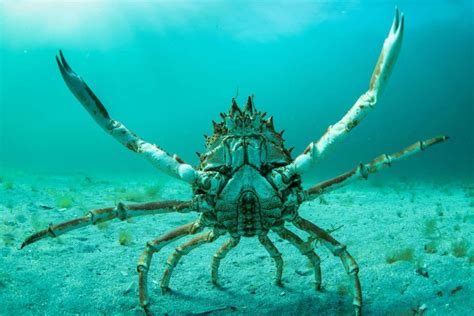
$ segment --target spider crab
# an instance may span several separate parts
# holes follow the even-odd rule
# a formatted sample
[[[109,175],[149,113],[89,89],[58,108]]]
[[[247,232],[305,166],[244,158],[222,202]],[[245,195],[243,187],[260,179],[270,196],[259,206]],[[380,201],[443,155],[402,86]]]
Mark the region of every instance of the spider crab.
[[[386,85],[401,48],[404,26],[404,17],[397,9],[390,31],[386,39],[371,79],[368,91],[362,95],[340,121],[330,127],[320,139],[310,143],[304,151],[293,160],[290,151],[285,148],[281,133],[275,131],[272,117],[266,118],[266,114],[256,110],[250,96],[245,107],[241,109],[233,98],[229,113],[221,113],[222,121],[218,123],[214,122],[214,134],[206,139],[206,153],[200,155],[200,164],[195,168],[186,163],[176,155],[171,155],[156,145],[144,141],[121,123],[111,118],[105,107],[88,86],[69,66],[61,51],[57,62],[63,78],[71,91],[100,127],[129,149],[145,157],[160,170],[190,184],[193,191],[193,198],[189,201],[163,201],[127,205],[120,203],[114,207],[92,210],[82,217],[48,227],[26,238],[22,247],[47,237],[56,237],[71,230],[108,221],[117,218],[124,220],[135,216],[161,214],[172,212],[197,212],[200,216],[196,220],[166,233],[147,243],[137,265],[139,284],[139,302],[148,314],[150,305],[147,290],[147,276],[153,255],[171,242],[184,237],[201,233],[178,246],[167,260],[167,266],[161,281],[162,293],[168,292],[171,275],[179,260],[193,249],[203,244],[213,242],[227,233],[229,237],[212,257],[211,272],[212,282],[217,285],[220,262],[239,242],[242,237],[257,237],[276,265],[276,283],[281,284],[283,265],[282,255],[267,235],[270,230],[289,242],[308,258],[314,270],[314,282],[316,291],[321,289],[320,259],[313,249],[312,243],[303,240],[284,225],[290,224],[308,234],[311,240],[320,240],[334,256],[339,257],[349,278],[355,313],[361,315],[362,297],[357,264],[344,245],[337,241],[325,230],[300,216],[297,210],[302,203],[357,179],[366,179],[369,175],[397,161],[447,139],[445,135],[417,142],[396,153],[382,155],[367,163],[357,165],[353,170],[304,190],[301,183],[301,176],[315,165],[331,147],[347,134],[373,109]]]

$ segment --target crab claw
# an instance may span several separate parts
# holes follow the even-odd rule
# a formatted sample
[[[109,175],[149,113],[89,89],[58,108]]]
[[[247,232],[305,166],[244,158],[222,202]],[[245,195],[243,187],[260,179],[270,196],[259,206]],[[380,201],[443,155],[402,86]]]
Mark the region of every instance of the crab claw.
[[[336,123],[328,127],[328,129],[318,141],[310,143],[306,148],[304,152],[295,158],[293,162],[284,168],[284,173],[287,178],[296,173],[301,175],[306,172],[319,160],[338,142],[362,121],[367,115],[376,105],[381,94],[386,86],[391,73],[400,51],[403,37],[404,27],[404,16],[396,9],[394,19],[388,35],[384,42],[380,55],[372,75],[368,91],[361,95],[356,102],[343,117]]]
[[[103,127],[104,123],[109,123],[110,117],[105,107],[99,99],[80,76],[72,70],[65,58],[61,50],[60,49],[59,54],[56,58],[61,74],[66,84],[70,90],[99,125]]]
[[[194,168],[191,165],[187,164],[176,155],[171,155],[166,152],[156,145],[144,141],[120,122],[115,120],[110,117],[108,112],[102,103],[81,77],[71,69],[61,50],[56,58],[62,76],[69,89],[87,111],[98,124],[103,129],[131,151],[144,155],[155,167],[168,174],[176,177],[189,183],[193,183],[197,179],[198,175]]]
[[[400,52],[403,37],[404,27],[404,15],[396,8],[393,22],[387,38],[385,39],[383,47],[376,66],[372,75],[369,88],[374,94],[375,100],[383,92],[394,66]]]

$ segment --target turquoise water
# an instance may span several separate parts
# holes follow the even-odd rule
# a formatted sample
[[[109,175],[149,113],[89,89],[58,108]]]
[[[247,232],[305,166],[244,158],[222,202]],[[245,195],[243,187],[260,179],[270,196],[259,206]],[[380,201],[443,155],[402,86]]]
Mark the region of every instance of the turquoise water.
[[[398,163],[366,180],[302,203],[298,213],[345,244],[359,265],[365,315],[473,315],[474,225],[474,98],[473,1],[152,1],[124,1],[0,0],[0,315],[143,315],[138,298],[137,262],[146,242],[197,218],[196,212],[144,216],[89,225],[54,238],[46,238],[66,231],[65,226],[47,226],[81,218],[88,211],[124,203],[129,213],[131,204],[157,200],[189,201],[192,193],[188,184],[161,174],[144,159],[123,147],[95,123],[67,88],[59,72],[55,58],[61,48],[73,69],[82,76],[114,117],[143,138],[195,165],[199,162],[195,152],[204,152],[204,134],[212,134],[212,122],[230,108],[232,96],[242,105],[253,94],[256,108],[274,116],[276,130],[285,129],[286,144],[297,154],[339,120],[367,88],[397,5],[405,15],[405,34],[401,53],[383,96],[373,111],[303,180],[305,188],[321,180],[333,177],[381,154],[395,152],[415,142],[440,135],[449,135],[452,139]],[[211,259],[228,237],[196,249],[179,263],[171,283],[172,295],[161,296],[159,281],[169,255],[187,236],[155,253],[148,280],[151,308],[158,315],[353,315],[349,286],[343,266],[318,240],[309,243],[308,235],[287,221],[285,225],[303,238],[321,258],[323,292],[314,292],[315,271],[295,247],[271,231],[269,237],[281,251],[284,262],[282,287],[272,285],[276,266],[256,238],[244,238],[222,263],[219,281],[223,287],[214,287],[209,277]],[[31,235],[40,230],[45,238],[30,245]]]
[[[50,172],[155,173],[147,162],[122,147],[100,129],[69,92],[60,75],[54,58],[59,49],[63,50],[73,69],[83,77],[103,102],[111,114],[145,139],[158,144],[169,152],[176,153],[192,165],[198,162],[195,151],[204,151],[202,134],[211,134],[211,120],[219,118],[219,112],[227,111],[232,97],[238,92],[238,102],[244,103],[248,95],[254,94],[256,107],[274,116],[277,129],[285,129],[287,147],[296,146],[295,153],[300,152],[342,116],[366,89],[397,4],[406,16],[406,31],[401,53],[389,84],[377,107],[313,173],[319,177],[331,176],[351,168],[360,161],[367,161],[382,153],[394,152],[418,140],[442,134],[452,136],[451,140],[411,159],[385,173],[394,176],[450,178],[473,176],[474,145],[473,116],[473,9],[470,1],[412,1],[322,2],[280,1],[274,2],[238,1],[231,4],[217,1],[144,3],[93,1],[75,3],[22,1],[2,1],[0,15],[0,142],[0,161],[2,169]]]

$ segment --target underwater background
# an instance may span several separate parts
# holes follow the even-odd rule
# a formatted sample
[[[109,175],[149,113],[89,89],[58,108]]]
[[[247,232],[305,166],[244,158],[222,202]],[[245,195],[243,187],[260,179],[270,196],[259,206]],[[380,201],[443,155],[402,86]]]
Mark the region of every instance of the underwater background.
[[[405,14],[406,28],[402,50],[386,90],[375,110],[314,171],[315,175],[332,176],[380,154],[394,152],[416,141],[442,134],[452,136],[451,141],[401,163],[385,174],[435,178],[472,178],[474,154],[473,105],[473,10],[471,1],[276,1],[197,2],[67,1],[2,1],[0,21],[0,96],[1,100],[0,153],[2,168],[48,172],[157,173],[148,163],[123,148],[97,127],[66,87],[59,73],[54,57],[61,48],[75,71],[82,76],[115,118],[148,141],[155,142],[170,153],[176,153],[191,165],[199,161],[194,151],[204,151],[203,135],[212,133],[211,119],[219,120],[219,112],[227,111],[238,89],[238,103],[244,103],[248,95],[254,94],[256,107],[274,116],[277,129],[285,129],[286,144],[298,153],[341,118],[367,88],[374,67],[393,18],[395,5]]]
[[[170,199],[186,200],[192,196],[189,186],[157,171],[149,162],[119,144],[95,123],[65,85],[54,59],[61,49],[73,69],[84,79],[112,115],[144,139],[196,166],[199,160],[195,153],[205,151],[203,134],[212,135],[212,120],[220,121],[219,113],[228,111],[233,96],[241,106],[253,94],[256,109],[274,116],[276,131],[284,129],[285,147],[295,146],[294,157],[325,132],[328,126],[337,122],[366,90],[397,6],[405,15],[405,30],[401,52],[387,86],[375,109],[304,178],[304,188],[349,170],[384,153],[393,153],[415,142],[440,135],[451,136],[449,140],[399,162],[364,181],[360,181],[301,205],[300,213],[344,243],[360,265],[365,315],[472,315],[474,311],[474,246],[474,7],[470,0],[392,1],[120,1],[0,0],[0,315],[143,315],[138,302],[136,263],[147,241],[196,218],[196,214],[168,214],[88,227],[20,249],[25,237],[52,224],[83,216],[87,210],[116,205],[120,201],[131,203]],[[275,266],[256,238],[246,238],[222,263],[222,289],[211,286],[209,274],[209,261],[224,239],[202,247],[183,259],[172,280],[173,296],[161,296],[158,283],[167,257],[177,243],[155,255],[149,284],[154,313],[176,315],[349,315],[353,313],[347,279],[341,263],[317,242],[313,245],[321,258],[324,292],[315,294],[311,267],[293,247],[273,234],[272,238],[285,259],[283,288],[272,285]]]

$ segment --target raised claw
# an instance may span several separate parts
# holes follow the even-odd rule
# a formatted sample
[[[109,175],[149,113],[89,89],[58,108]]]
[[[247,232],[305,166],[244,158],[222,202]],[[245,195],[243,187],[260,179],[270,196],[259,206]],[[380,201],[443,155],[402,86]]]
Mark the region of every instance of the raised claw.
[[[68,64],[61,50],[59,52],[60,54],[61,62],[64,67],[67,71],[75,74],[74,72]]]
[[[318,141],[310,143],[302,154],[295,158],[293,162],[287,166],[283,167],[279,170],[275,170],[274,174],[279,173],[289,178],[294,174],[302,174],[306,172],[319,160],[338,142],[362,121],[375,106],[380,96],[386,85],[401,48],[404,28],[404,16],[396,8],[394,20],[388,35],[384,42],[380,55],[371,78],[368,91],[361,95],[361,96],[346,114],[336,124],[329,126],[327,131]]]
[[[398,28],[399,26],[400,15],[398,7],[396,7],[395,10],[395,14],[393,22],[390,30],[390,34],[394,34]]]
[[[102,103],[80,76],[75,73],[69,65],[61,50],[56,58],[62,76],[69,89],[98,124],[102,128],[119,142],[129,149],[144,156],[154,165],[162,171],[189,183],[194,183],[197,179],[199,175],[191,165],[184,163],[178,156],[169,154],[157,146],[153,144],[146,142],[121,123],[111,118],[108,112]]]
[[[375,68],[370,82],[369,91],[373,92],[373,96],[376,102],[377,98],[382,92],[384,89],[400,51],[403,37],[404,27],[404,15],[396,7],[395,16],[390,31],[384,42],[382,50]]]
[[[104,128],[107,128],[109,123],[110,117],[105,107],[102,103],[85,82],[78,74],[74,72],[67,62],[61,50],[60,49],[59,54],[56,58],[61,74],[66,84],[70,90],[99,125]]]

